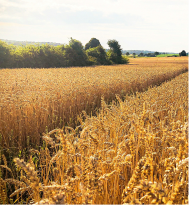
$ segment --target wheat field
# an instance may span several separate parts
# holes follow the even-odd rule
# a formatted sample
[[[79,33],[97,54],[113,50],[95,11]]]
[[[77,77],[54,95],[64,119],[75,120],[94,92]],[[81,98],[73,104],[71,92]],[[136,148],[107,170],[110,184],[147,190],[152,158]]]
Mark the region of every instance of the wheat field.
[[[1,69],[0,72],[1,79],[0,84],[0,144],[5,149],[11,149],[17,152],[21,149],[31,146],[40,145],[42,133],[47,132],[53,129],[65,126],[75,127],[79,124],[77,116],[84,110],[88,114],[94,114],[101,105],[101,97],[104,96],[105,102],[110,103],[115,99],[115,94],[119,95],[123,99],[126,94],[131,94],[136,92],[145,91],[149,86],[159,85],[163,82],[170,79],[187,70],[188,66],[187,58],[183,57],[181,58],[155,58],[132,59],[129,65],[102,66],[92,67],[81,67],[61,69]]]
[[[143,92],[138,92],[126,94],[123,101],[119,92],[115,100],[110,104],[106,103],[102,96],[100,104],[101,106],[96,116],[87,115],[85,111],[78,119],[80,125],[74,128],[66,126],[64,129],[53,129],[49,132],[43,134],[43,138],[44,142],[40,149],[31,149],[28,162],[16,157],[14,161],[17,167],[17,174],[13,173],[8,166],[3,154],[1,158],[2,163],[1,167],[5,176],[7,172],[12,173],[12,177],[8,177],[0,178],[1,183],[0,190],[0,199],[2,203],[24,203],[47,204],[188,204],[188,73],[183,73],[168,82],[164,82],[159,86],[155,86]],[[141,84],[146,77],[142,73],[146,72],[151,76],[158,72],[160,76],[165,76],[168,72],[178,71],[178,67],[182,68],[187,65],[186,59],[179,63],[175,58],[169,59],[165,58],[160,64],[154,65],[154,59],[149,60],[152,64],[147,69],[145,66],[147,62],[141,59],[131,62],[130,67],[136,68],[136,64],[140,65],[135,74],[135,77],[141,72]],[[8,190],[13,183],[16,190],[7,196]],[[113,69],[117,71],[120,69],[124,73],[125,67],[119,66]],[[112,67],[110,66],[107,73],[113,72]],[[126,68],[127,74],[134,70]],[[87,70],[92,68],[82,68]],[[105,71],[103,69],[98,72]]]

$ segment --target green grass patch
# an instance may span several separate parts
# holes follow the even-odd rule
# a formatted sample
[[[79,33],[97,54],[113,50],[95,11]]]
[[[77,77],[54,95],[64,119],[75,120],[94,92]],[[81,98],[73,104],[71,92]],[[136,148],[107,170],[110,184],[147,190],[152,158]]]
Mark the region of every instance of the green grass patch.
[[[161,54],[159,55],[155,56],[157,57],[176,57],[180,55],[178,54]]]

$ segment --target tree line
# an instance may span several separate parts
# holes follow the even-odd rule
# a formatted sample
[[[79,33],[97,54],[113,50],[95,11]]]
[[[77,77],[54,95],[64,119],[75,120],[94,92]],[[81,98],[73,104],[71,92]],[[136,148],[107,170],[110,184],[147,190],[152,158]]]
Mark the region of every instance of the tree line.
[[[167,53],[162,53],[155,51],[157,52],[152,53],[154,52],[148,53],[144,53],[142,52],[138,54],[138,57],[155,57],[161,54],[165,54]],[[171,55],[169,56],[168,54],[168,57],[177,57],[178,55],[181,56],[187,56],[188,55],[185,50],[181,50],[183,51],[178,54]],[[132,53],[132,56],[135,58],[136,57],[136,53]],[[124,54],[128,56],[131,54],[128,52],[127,52]]]
[[[23,46],[19,46],[9,45],[5,42],[0,40],[0,68],[42,68],[61,67],[84,66],[101,65],[124,64],[128,63],[128,58],[122,55],[122,50],[120,44],[115,40],[108,40],[107,45],[108,43],[109,49],[107,52],[101,45],[99,40],[95,38],[91,38],[91,39],[84,47],[81,42],[75,39],[70,38],[68,45],[61,45],[55,46],[47,44],[40,45],[38,44],[32,45],[34,44],[30,44]]]

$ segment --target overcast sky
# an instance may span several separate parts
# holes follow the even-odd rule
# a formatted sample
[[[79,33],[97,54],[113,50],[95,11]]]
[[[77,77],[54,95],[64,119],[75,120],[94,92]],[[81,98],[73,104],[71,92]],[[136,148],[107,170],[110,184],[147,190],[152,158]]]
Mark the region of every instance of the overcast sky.
[[[107,41],[110,39],[116,39],[124,50],[148,50],[164,52],[179,52],[183,50],[189,51],[189,18],[188,14],[189,6],[189,0],[0,0],[0,39],[43,42],[54,42],[68,44],[70,37],[79,40],[84,45],[93,37],[98,38],[104,48],[108,48]]]

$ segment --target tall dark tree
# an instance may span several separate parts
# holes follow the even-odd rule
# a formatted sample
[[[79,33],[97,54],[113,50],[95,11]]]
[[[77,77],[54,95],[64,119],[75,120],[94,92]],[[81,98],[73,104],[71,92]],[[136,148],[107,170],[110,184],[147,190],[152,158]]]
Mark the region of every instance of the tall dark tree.
[[[144,55],[145,54],[141,52],[138,56],[139,56],[143,57]]]
[[[91,38],[91,39],[85,46],[85,50],[90,49],[88,48],[93,48],[98,46],[101,45],[99,40],[95,38]]]
[[[159,55],[159,52],[156,51],[154,54],[155,56]]]
[[[186,56],[186,51],[184,50],[183,49],[181,53],[178,54],[181,56]]]
[[[126,52],[126,55],[129,56],[130,55],[129,52]]]
[[[108,52],[108,55],[110,59],[113,63],[119,64],[122,63],[122,51],[121,47],[118,42],[119,41],[117,41],[113,39],[114,40],[108,40],[107,44],[109,45],[110,49]]]
[[[81,42],[72,38],[71,38],[69,42],[69,45],[65,47],[66,49],[65,48],[65,53],[68,64],[68,66],[85,66],[87,63],[87,56],[83,48],[83,46]]]

